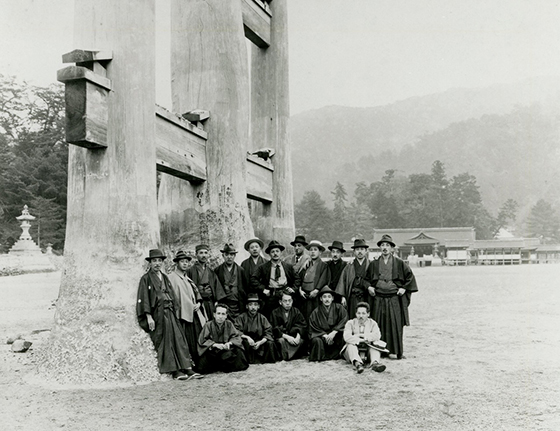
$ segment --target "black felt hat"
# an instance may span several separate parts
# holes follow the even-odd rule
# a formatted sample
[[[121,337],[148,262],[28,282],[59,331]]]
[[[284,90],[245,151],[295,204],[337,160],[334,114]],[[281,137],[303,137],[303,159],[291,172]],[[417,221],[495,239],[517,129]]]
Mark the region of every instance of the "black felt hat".
[[[324,286],[319,292],[318,296],[319,300],[324,294],[329,293],[335,297],[339,295],[338,293],[334,291],[328,286]]]
[[[226,243],[223,249],[219,251],[222,253],[231,254],[236,254],[237,252],[236,248],[235,247],[232,243]]]
[[[164,260],[168,257],[160,250],[158,249],[151,249],[149,252],[149,256],[144,259],[149,262],[153,259],[156,258],[160,258]]]
[[[394,242],[393,241],[391,236],[387,234],[384,234],[381,239],[377,242],[377,246],[380,247],[380,244],[384,242],[391,244],[392,248],[396,246]]]
[[[351,248],[353,249],[361,247],[364,248],[369,248],[369,247],[365,241],[364,239],[355,239],[354,242],[354,244]]]
[[[188,259],[186,260],[191,261],[192,260],[192,256],[186,254],[185,251],[181,250],[179,250],[176,254],[174,258],[173,257],[173,262],[177,262],[183,259]]]
[[[265,253],[270,254],[270,252],[273,248],[277,248],[281,250],[281,251],[285,250],[285,247],[278,242],[274,240],[271,240],[268,246],[265,251]]]
[[[308,244],[306,241],[305,237],[302,235],[296,235],[295,239],[290,244],[290,245],[295,246],[296,243],[299,243],[303,245],[303,246],[307,246]]]
[[[343,248],[343,243],[339,241],[333,241],[332,245],[327,248],[331,251],[334,249],[337,249],[344,253],[347,251]]]

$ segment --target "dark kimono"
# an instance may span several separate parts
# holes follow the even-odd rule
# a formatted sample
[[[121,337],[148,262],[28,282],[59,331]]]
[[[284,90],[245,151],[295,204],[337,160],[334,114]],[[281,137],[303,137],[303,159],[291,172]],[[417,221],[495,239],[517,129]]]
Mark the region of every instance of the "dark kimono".
[[[313,310],[319,305],[318,295],[311,299],[309,295],[313,290],[320,290],[328,284],[328,265],[319,258],[314,261],[310,259],[308,265],[305,269],[301,270],[299,274],[301,278],[301,285],[300,289],[306,294],[305,300],[298,291],[297,295],[296,306],[300,309],[307,322]]]
[[[265,338],[267,341],[256,350],[249,345],[248,341],[242,338],[245,354],[249,364],[262,363],[272,363],[277,361],[275,347],[272,335],[272,326],[263,314],[257,312],[255,316],[251,316],[247,311],[238,316],[235,321],[235,326],[242,334],[251,337],[256,342]]]
[[[245,277],[246,278],[245,282],[246,290],[247,294],[252,293],[259,293],[258,290],[254,289],[251,283],[251,277],[256,271],[259,266],[263,264],[267,261],[263,257],[259,255],[257,259],[257,263],[256,264],[251,256],[243,261],[240,266],[243,268]]]
[[[246,293],[245,282],[246,284],[246,279],[243,268],[235,263],[233,263],[231,272],[225,263],[221,263],[214,271],[226,295],[218,301],[225,304],[229,307],[228,318],[235,322],[235,318],[245,310]]]
[[[162,280],[151,270],[142,276],[139,284],[136,311],[139,324],[150,336],[157,354],[158,365],[160,373],[170,373],[192,367],[191,359],[186,338],[177,317],[178,304],[173,293],[170,282],[166,275],[162,273]],[[150,332],[146,315],[150,313],[155,323],[155,329]]]
[[[218,325],[214,319],[205,324],[199,336],[198,342],[199,366],[199,370],[204,373],[208,373],[217,371],[230,372],[245,370],[249,366],[246,358],[244,354],[241,333],[237,330],[232,322],[227,319],[222,325]],[[222,344],[230,342],[232,345],[230,350],[221,350],[213,349],[212,346],[217,343]]]
[[[307,323],[302,313],[297,308],[292,307],[287,314],[281,306],[272,311],[271,317],[271,321],[273,336],[275,340],[278,354],[282,359],[287,361],[305,353],[305,341],[307,330]],[[293,337],[300,335],[301,341],[299,345],[295,346],[287,342],[282,336],[284,333]]]
[[[202,298],[205,315],[208,320],[212,320],[213,318],[215,307],[215,303],[219,301],[226,296],[222,286],[215,274],[207,264],[204,268],[198,261],[187,270],[187,276],[195,283]]]
[[[348,319],[348,315],[345,308],[340,304],[332,302],[328,310],[322,303],[314,310],[309,319],[309,333],[311,345],[309,361],[318,361],[336,359],[340,356],[340,352],[344,345],[343,332]],[[337,331],[333,344],[328,345],[323,336],[333,331]]]
[[[347,262],[341,259],[336,262],[332,260],[327,262],[328,272],[329,270],[328,277],[328,286],[334,291],[336,291],[337,286],[341,276],[342,272],[347,265]]]
[[[390,267],[385,266],[382,255],[373,261],[368,270],[367,278],[376,291],[376,295],[369,298],[370,306],[372,310],[372,318],[378,323],[381,333],[381,339],[387,343],[387,349],[399,357],[403,356],[403,328],[410,325],[408,309],[411,299],[411,294],[418,291],[415,278],[410,268],[406,262],[396,256],[392,256],[389,261]],[[397,296],[398,288],[404,288],[407,292],[401,296]]]
[[[336,290],[338,294],[345,297],[347,310],[350,318],[354,318],[355,316],[357,305],[360,302],[368,302],[370,296],[368,290],[370,283],[368,279],[368,270],[371,266],[371,263],[366,257],[360,266],[357,258],[353,262],[348,264],[342,272]]]

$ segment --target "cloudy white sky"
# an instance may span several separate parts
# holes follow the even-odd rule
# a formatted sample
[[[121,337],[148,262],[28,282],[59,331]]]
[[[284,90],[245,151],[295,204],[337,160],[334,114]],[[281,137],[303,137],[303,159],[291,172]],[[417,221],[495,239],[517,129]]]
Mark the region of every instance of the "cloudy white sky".
[[[375,106],[414,96],[433,93],[456,87],[477,87],[541,76],[560,76],[560,0],[288,0],[290,29],[290,77],[292,113],[334,104],[349,106]],[[39,85],[55,82],[56,70],[62,67],[60,55],[73,49],[73,0],[0,0],[0,73],[13,75]],[[164,59],[167,28],[168,0],[157,0],[160,53]],[[166,99],[166,92],[160,83],[160,99]],[[157,72],[164,74],[166,69],[160,67]]]

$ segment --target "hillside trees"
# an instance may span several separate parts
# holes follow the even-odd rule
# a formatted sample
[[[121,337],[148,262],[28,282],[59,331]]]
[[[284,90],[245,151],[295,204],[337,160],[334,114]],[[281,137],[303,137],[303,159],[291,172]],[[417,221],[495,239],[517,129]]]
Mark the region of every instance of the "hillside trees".
[[[66,210],[67,172],[67,146],[64,139],[64,100],[62,88],[57,85],[46,87],[35,87],[24,83],[20,83],[13,78],[0,75],[0,251],[6,252],[20,235],[21,231],[15,217],[21,214],[22,207],[27,204],[32,214],[38,219],[33,223],[31,233],[43,248],[50,242],[55,249],[62,250],[64,245]]]
[[[527,221],[527,226],[529,234],[534,237],[540,237],[546,243],[552,243],[560,241],[560,218],[555,208],[548,202],[543,199],[539,199],[531,209],[531,211]]]

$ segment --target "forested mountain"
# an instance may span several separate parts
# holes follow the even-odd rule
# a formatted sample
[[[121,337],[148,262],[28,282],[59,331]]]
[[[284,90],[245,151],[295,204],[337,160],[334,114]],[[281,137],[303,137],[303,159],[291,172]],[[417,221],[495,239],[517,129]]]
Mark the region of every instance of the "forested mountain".
[[[438,94],[412,98],[384,106],[369,108],[326,107],[293,116],[291,122],[292,151],[295,201],[300,200],[306,190],[315,189],[328,203],[332,202],[330,194],[338,180],[351,192],[359,181],[378,181],[389,168],[402,175],[429,172],[431,164],[436,160],[443,161],[450,176],[467,171],[477,177],[483,201],[490,211],[496,211],[505,199],[510,197],[519,201],[522,215],[540,198],[558,200],[557,192],[560,181],[560,79],[544,78],[515,84],[501,85],[480,89],[454,89]]]

